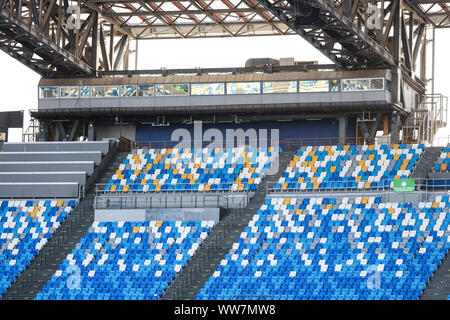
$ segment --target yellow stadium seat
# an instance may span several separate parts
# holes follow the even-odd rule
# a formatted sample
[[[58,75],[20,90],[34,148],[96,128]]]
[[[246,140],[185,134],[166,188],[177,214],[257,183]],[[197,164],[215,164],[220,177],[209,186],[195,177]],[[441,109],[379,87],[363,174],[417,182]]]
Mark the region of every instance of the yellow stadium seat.
[[[302,209],[297,209],[295,213],[297,215],[303,214],[302,213]]]
[[[281,187],[283,189],[281,190],[286,190],[288,185],[287,183],[283,183]]]
[[[139,228],[140,227],[136,226],[132,228],[132,233],[138,233],[139,232]]]
[[[157,184],[156,186],[155,184],[155,191],[159,192],[161,189],[161,185]]]
[[[371,182],[369,181],[367,181],[364,183],[364,187],[367,189],[369,189],[371,186]]]
[[[285,198],[283,202],[284,205],[289,205],[290,204],[290,200],[292,199],[288,198]]]
[[[56,206],[58,207],[62,207],[63,205],[63,200],[58,200]]]
[[[331,208],[332,210],[333,205],[331,204],[327,204],[326,207],[326,209],[330,210]]]
[[[391,214],[395,213],[395,208],[389,208],[388,211],[389,214]]]
[[[442,165],[441,163],[441,171],[447,171],[447,164],[443,163]]]
[[[162,221],[156,221],[155,226],[157,227],[161,227],[162,225]]]
[[[204,189],[204,191],[209,192],[210,191],[211,185],[209,184],[205,184]]]

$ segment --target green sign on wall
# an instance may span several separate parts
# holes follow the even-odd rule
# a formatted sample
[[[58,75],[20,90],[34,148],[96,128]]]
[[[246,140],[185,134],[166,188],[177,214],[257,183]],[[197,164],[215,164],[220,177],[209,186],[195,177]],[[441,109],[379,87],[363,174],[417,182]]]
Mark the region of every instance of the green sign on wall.
[[[394,179],[394,187],[393,191],[396,192],[414,192],[415,190],[415,180],[413,179]]]

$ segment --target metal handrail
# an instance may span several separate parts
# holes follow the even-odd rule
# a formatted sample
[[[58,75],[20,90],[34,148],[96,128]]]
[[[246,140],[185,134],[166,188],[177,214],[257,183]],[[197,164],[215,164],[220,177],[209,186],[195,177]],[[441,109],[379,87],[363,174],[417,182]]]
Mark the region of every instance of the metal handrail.
[[[309,188],[305,189],[297,188],[275,188],[275,185],[281,182],[267,182],[266,187],[266,194],[275,193],[303,193],[318,192],[322,193],[327,192],[350,192],[387,191],[393,191],[393,183],[394,179],[385,179],[387,180],[373,181],[378,183],[377,187],[362,188],[350,186],[355,182],[349,182],[330,180],[322,181],[319,183],[330,183],[330,187]],[[434,179],[426,179],[420,178],[415,180],[415,191],[424,191],[428,192],[435,191],[446,191],[450,190],[450,178]],[[343,183],[348,185],[343,187],[337,186],[333,186],[333,183]]]
[[[398,141],[397,144],[415,144],[426,143],[426,141],[420,142],[417,142],[417,136],[376,136],[369,139],[364,137],[339,137],[333,136],[335,137],[286,138],[278,141],[277,147],[278,145],[284,150],[295,150],[302,146],[316,146],[339,145],[371,145],[386,144],[391,145],[396,144],[391,141]],[[147,149],[172,148],[177,145],[179,141],[164,140],[156,141],[147,141],[143,140],[133,142],[133,149]],[[257,139],[246,139],[245,143],[248,145],[265,146],[272,146],[272,139]],[[450,144],[450,135],[435,138],[432,145],[435,146],[445,146]],[[208,146],[215,141],[192,140],[190,145],[195,146],[196,143],[203,148]],[[389,139],[390,143],[386,143],[386,139]]]
[[[240,191],[238,190],[234,191],[230,190],[211,190],[207,191],[203,190],[202,191],[185,188],[181,189],[163,190],[153,191],[147,190],[149,191],[144,191],[132,190],[132,186],[144,186],[138,183],[132,184],[126,184],[130,187],[128,191],[121,190],[111,191],[104,190],[105,186],[112,185],[107,183],[100,183],[95,185],[95,195],[108,194],[145,194],[149,193],[162,194],[187,193],[200,194],[222,193],[224,194],[229,193],[233,193],[252,192],[249,190],[244,190]],[[177,184],[173,186],[192,186],[192,184],[187,183],[185,184]]]
[[[178,193],[166,193],[143,192],[139,193],[134,193],[133,195],[117,194],[103,194],[103,196],[95,196],[94,209],[106,209],[110,208],[125,209],[164,208],[172,208],[174,204],[179,204],[178,208],[204,208],[207,203],[210,207],[213,203],[216,207],[228,209],[231,208],[230,197],[226,195],[242,196],[240,202],[234,204],[232,208],[245,208],[251,196],[249,192],[229,192],[220,194],[212,192],[191,192],[188,194],[196,196],[188,200],[186,205],[182,205],[185,198]],[[178,196],[176,200],[172,198],[168,199],[170,195]],[[99,202],[106,203],[105,205],[98,204]],[[153,197],[155,196],[163,196],[161,197]]]

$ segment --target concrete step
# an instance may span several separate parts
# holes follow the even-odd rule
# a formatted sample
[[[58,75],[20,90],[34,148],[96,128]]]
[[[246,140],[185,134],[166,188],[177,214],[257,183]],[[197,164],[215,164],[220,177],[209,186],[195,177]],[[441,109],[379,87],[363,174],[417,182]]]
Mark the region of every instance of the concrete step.
[[[77,207],[70,213],[46,244],[25,269],[15,280],[6,291],[1,298],[5,300],[31,300],[35,298],[36,294],[40,292],[56,271],[60,265],[84,235],[92,224],[94,220],[94,213],[92,206],[95,195],[95,188],[90,188],[83,199],[79,203]],[[99,174],[95,182],[96,183],[107,175],[106,173],[116,168],[118,159],[125,155],[114,151],[116,150],[112,150],[106,161],[108,161],[103,169]]]
[[[447,300],[450,293],[450,255],[448,251],[441,263],[432,276],[420,297],[421,300]]]

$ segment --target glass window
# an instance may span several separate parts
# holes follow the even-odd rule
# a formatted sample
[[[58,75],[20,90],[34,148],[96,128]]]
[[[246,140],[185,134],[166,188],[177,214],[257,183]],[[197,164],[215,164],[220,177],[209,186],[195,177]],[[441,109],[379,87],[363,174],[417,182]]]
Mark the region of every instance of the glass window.
[[[142,97],[146,97],[153,96],[154,94],[154,86],[149,84],[144,84],[142,85],[138,85],[138,96]]]
[[[263,92],[264,94],[277,93],[293,93],[297,92],[297,81],[277,81],[273,82],[263,82]]]
[[[120,96],[123,97],[132,97],[136,96],[137,91],[136,90],[136,86],[134,85],[121,85],[120,88]]]
[[[363,90],[369,90],[370,88],[370,80],[368,79],[357,79],[356,82],[356,90],[360,91]]]
[[[172,94],[175,96],[188,96],[189,94],[189,85],[187,84],[176,84],[172,85]]]
[[[329,80],[307,80],[305,81],[299,81],[299,91],[302,92],[328,92],[329,90]]]
[[[361,91],[370,90],[371,85],[370,84],[370,79],[344,79],[346,80],[342,80],[342,91]]]
[[[173,86],[170,84],[156,84],[155,87],[155,95],[158,96],[171,96],[173,91]]]
[[[191,84],[191,95],[221,95],[225,94],[225,87],[224,83],[199,83],[197,84]]]
[[[330,83],[330,92],[340,92],[341,90],[341,81],[339,80],[331,80]]]
[[[47,87],[40,87],[40,99],[54,99],[58,98],[58,88],[57,86],[53,86],[49,87],[45,86]]]
[[[344,79],[346,80],[342,80],[342,91],[355,91],[356,89],[356,80],[348,79]]]
[[[77,86],[64,86],[60,87],[60,97],[63,98],[78,98],[79,94],[79,87]]]
[[[376,79],[371,79],[371,82],[370,89],[375,90],[383,90],[384,88],[384,79],[382,78],[378,78]]]
[[[259,94],[261,90],[260,82],[237,82],[233,83],[227,83],[227,94]]]
[[[91,96],[91,87],[89,86],[81,86],[80,89],[80,97],[83,98],[90,98]]]
[[[105,97],[118,97],[118,87],[116,86],[94,86],[92,90],[93,90],[93,96],[94,98]]]

